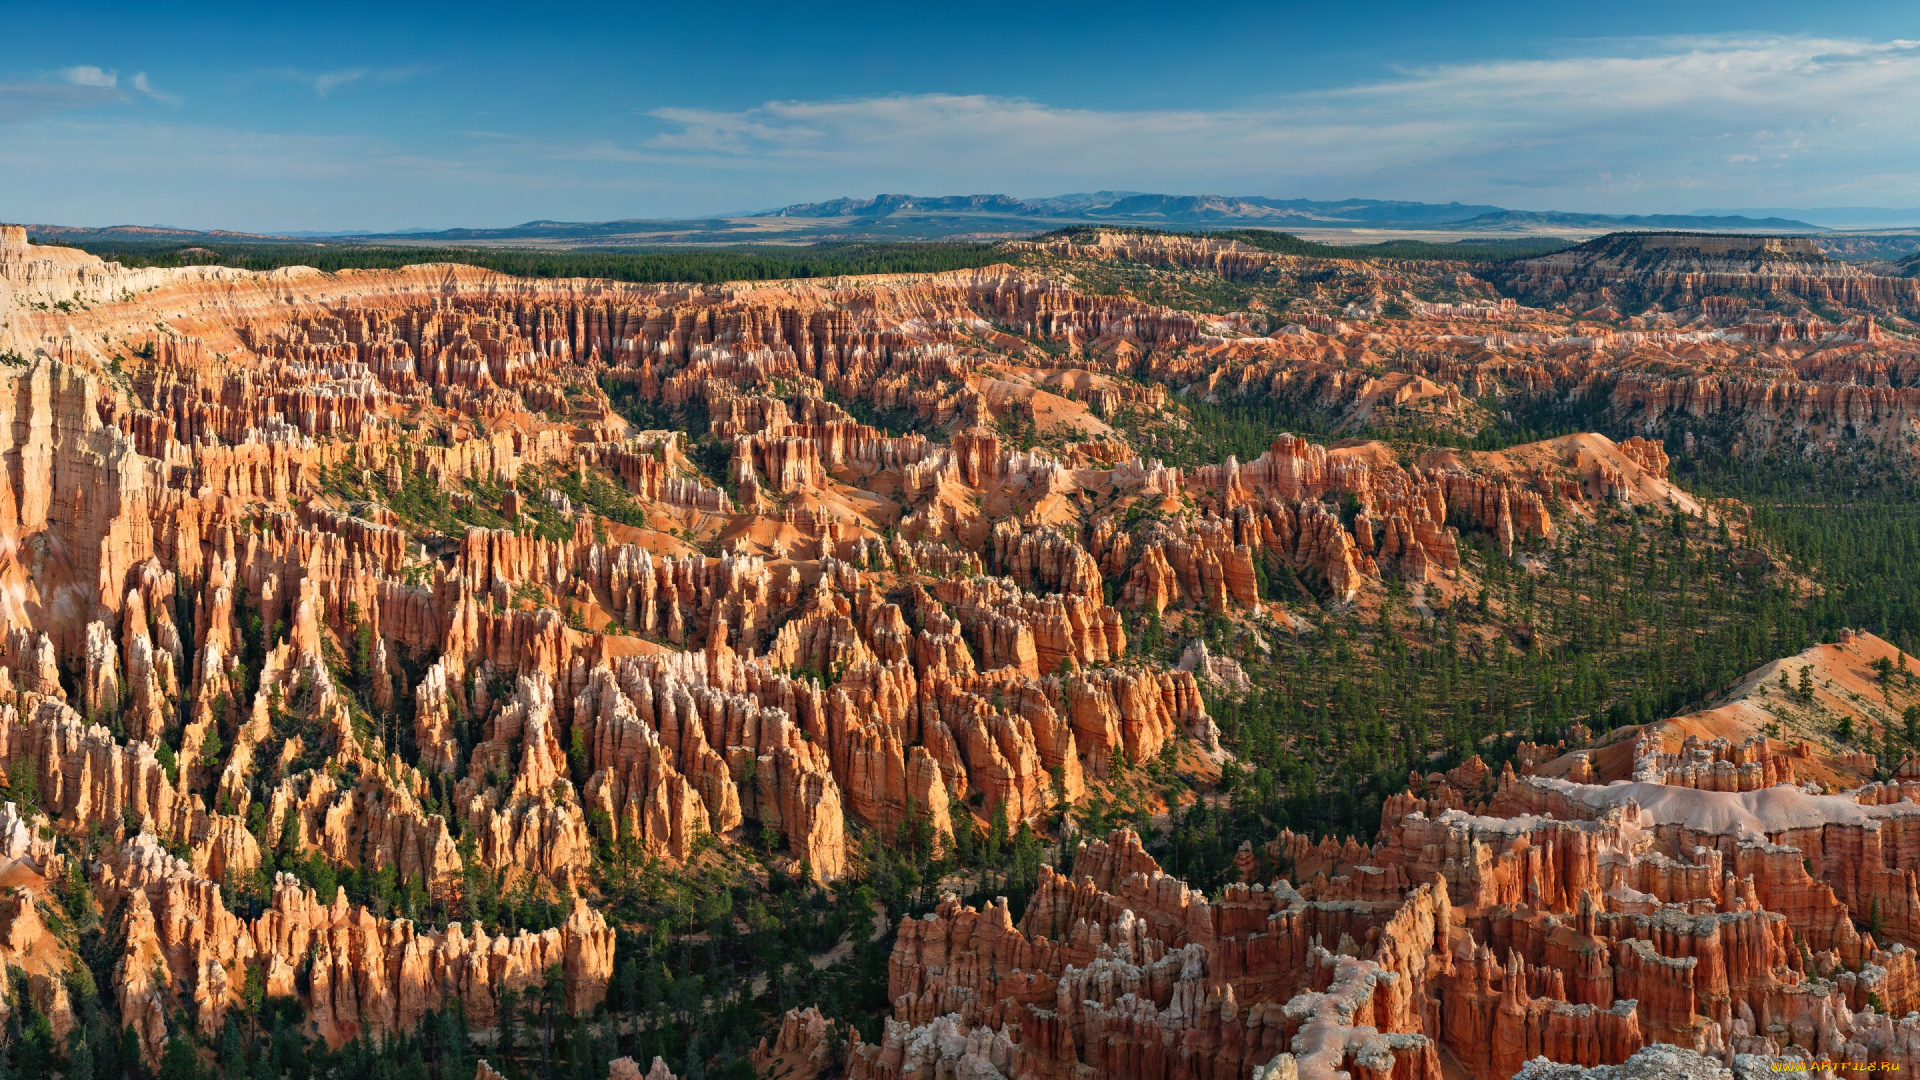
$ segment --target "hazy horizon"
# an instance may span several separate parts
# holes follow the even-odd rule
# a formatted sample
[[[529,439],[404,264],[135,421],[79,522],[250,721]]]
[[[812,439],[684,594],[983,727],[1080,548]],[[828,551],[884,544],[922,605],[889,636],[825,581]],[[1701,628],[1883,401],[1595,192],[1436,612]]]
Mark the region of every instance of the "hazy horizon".
[[[1654,212],[1701,217],[1787,218],[1825,229],[1844,230],[1920,228],[1920,208],[1859,207],[1710,207]],[[625,220],[648,221],[698,221],[770,214],[795,204],[787,204],[690,215],[682,218],[578,219],[539,217],[513,221],[466,222],[442,227],[409,226],[381,229],[353,228],[262,231],[267,235],[319,238],[442,232],[446,229],[502,230],[544,221],[569,225]],[[159,221],[147,222],[117,221],[108,222],[36,221],[25,224],[93,229],[136,228],[205,232],[256,232],[213,226],[204,228]],[[839,196],[852,199],[870,199],[884,195],[913,195],[920,198],[1006,195],[1029,202],[1068,197],[1084,193],[1056,193],[1048,195],[1020,195],[1003,192],[935,193],[887,192]],[[1294,196],[1261,193],[1155,192],[1147,194],[1175,197],[1202,197],[1290,199]],[[1291,227],[1283,220],[1264,225],[1255,219],[1218,222],[1216,228],[1267,227],[1284,230]],[[1602,213],[1578,207],[1502,207],[1522,212]],[[1371,196],[1348,196],[1315,201],[1398,201],[1421,202],[1426,200],[1373,200]],[[1170,228],[1190,228],[1202,223],[1178,221],[1168,223]],[[1327,228],[1323,224],[1303,228]]]

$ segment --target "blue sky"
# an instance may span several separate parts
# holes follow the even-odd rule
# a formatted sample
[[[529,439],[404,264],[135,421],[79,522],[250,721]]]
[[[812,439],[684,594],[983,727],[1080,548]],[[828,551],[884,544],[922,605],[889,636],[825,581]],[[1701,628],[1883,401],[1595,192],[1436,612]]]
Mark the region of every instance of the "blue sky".
[[[637,4],[597,6],[203,5],[188,13],[150,5],[7,5],[0,25],[0,220],[95,225],[130,223],[268,231],[508,225],[528,220],[691,216],[874,192],[1051,194],[1096,190],[1479,201],[1528,208],[1670,213],[1702,207],[1920,206],[1920,5],[1643,2],[1564,5],[1525,3],[958,5]]]

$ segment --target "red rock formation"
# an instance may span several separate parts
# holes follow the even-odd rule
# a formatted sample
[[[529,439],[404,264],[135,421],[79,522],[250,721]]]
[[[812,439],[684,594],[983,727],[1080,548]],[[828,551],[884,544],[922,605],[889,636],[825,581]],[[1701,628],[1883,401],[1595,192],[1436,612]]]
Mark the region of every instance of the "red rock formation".
[[[1129,1076],[1152,1068],[1197,1069],[1174,1048],[1206,1045],[1214,1060],[1247,1072],[1285,1045],[1295,1067],[1387,1075],[1435,1075],[1441,1045],[1474,1077],[1508,1076],[1536,1057],[1582,1066],[1627,1062],[1646,1043],[1670,1043],[1715,1055],[1808,1053],[1862,1061],[1873,1052],[1904,1062],[1909,1021],[1891,1022],[1916,1000],[1911,948],[1881,949],[1854,929],[1845,912],[1870,899],[1891,936],[1904,937],[1912,873],[1892,870],[1880,844],[1907,819],[1878,797],[1815,796],[1785,785],[1744,792],[1646,783],[1598,787],[1506,773],[1488,817],[1445,807],[1452,784],[1436,778],[1439,794],[1387,807],[1378,846],[1290,844],[1301,886],[1232,887],[1214,904],[1163,875],[1127,833],[1080,848],[1073,881],[1047,873],[1019,925],[997,904],[979,912],[950,901],[929,919],[903,921],[889,974],[896,1019],[879,1045],[860,1049],[859,1075],[901,1075],[909,1066],[960,1067],[971,1057],[1013,1076],[1060,1076],[1083,1064]],[[1224,990],[1238,1003],[1231,1019],[1208,1010]],[[1448,778],[1475,788],[1485,771]],[[1339,939],[1338,955],[1315,943]]]
[[[1288,890],[1232,888],[1218,907],[1160,872],[1130,833],[1083,846],[1076,861],[1079,884],[1046,872],[1022,922],[1016,927],[1000,904],[979,912],[950,901],[929,919],[903,921],[889,970],[896,1015],[880,1045],[858,1047],[853,1075],[891,1076],[963,1056],[982,1056],[1008,1075],[1066,1075],[1082,1064],[1127,1077],[1223,1068],[1243,1074],[1288,1046],[1325,1067],[1367,1066],[1386,1076],[1438,1077],[1434,1042],[1419,1033],[1419,1001],[1436,932],[1448,924],[1444,898],[1428,885],[1403,908],[1390,903],[1361,914],[1349,904],[1317,905]],[[1378,944],[1368,960],[1334,956],[1309,941],[1327,932],[1367,937]]]
[[[312,1033],[335,1047],[361,1033],[372,1035],[411,1028],[425,1012],[458,997],[476,1026],[491,1026],[498,993],[540,983],[549,967],[561,967],[567,979],[567,1006],[578,1013],[590,1010],[601,1000],[612,967],[613,931],[578,899],[563,928],[497,940],[478,928],[469,938],[457,922],[444,932],[420,933],[406,920],[380,920],[363,908],[350,908],[342,891],[329,906],[285,874],[276,883],[272,907],[250,923],[231,914],[221,900],[221,889],[143,835],[128,841],[103,868],[99,890],[130,907],[119,994],[122,1011],[140,1030],[146,1052],[156,1054],[165,1037],[164,1013],[191,1001],[202,1032],[217,1032],[228,1010],[238,1004],[247,966],[263,969],[268,995],[298,996],[306,1007]],[[296,982],[295,972],[311,955],[313,968],[304,986]]]
[[[787,1010],[777,1033],[761,1040],[751,1055],[754,1066],[759,1075],[788,1077],[792,1080],[811,1080],[837,1067],[834,1057],[834,1041],[844,1042],[848,1058],[858,1061],[861,1054],[861,1037],[858,1030],[823,1017],[815,1007]]]
[[[1555,296],[1598,292],[1631,281],[1647,296],[1679,305],[1693,304],[1712,294],[1749,291],[1785,293],[1846,306],[1869,304],[1910,309],[1920,306],[1920,294],[1909,279],[1878,277],[1853,265],[1825,257],[1809,239],[1798,237],[1706,237],[1694,234],[1652,234],[1607,236],[1566,251],[1523,261],[1515,267],[1509,284],[1520,291]]]
[[[1122,610],[1257,612],[1263,576],[1348,603],[1395,574],[1448,600],[1470,587],[1455,530],[1483,530],[1510,554],[1611,498],[1702,510],[1668,482],[1665,444],[1579,435],[1489,455],[1439,451],[1413,462],[1381,443],[1325,447],[1286,435],[1253,461],[1168,469],[1097,419],[1166,408],[1173,392],[1286,395],[1354,417],[1378,408],[1456,416],[1506,392],[1596,393],[1632,419],[1734,415],[1756,439],[1851,428],[1883,438],[1920,414],[1920,353],[1873,323],[1754,313],[1727,294],[1750,287],[1832,303],[1912,309],[1914,286],[1779,250],[1692,255],[1648,279],[1694,323],[1594,326],[1492,296],[1490,283],[1449,270],[1460,296],[1398,323],[1378,316],[1408,271],[1375,260],[1338,266],[1361,289],[1349,314],[1199,316],[999,266],[939,275],[703,287],[519,280],[462,267],[363,273],[126,270],[0,233],[0,353],[24,359],[0,377],[0,765],[36,786],[48,823],[0,816],[8,856],[62,874],[78,837],[108,839],[92,883],[126,931],[118,999],[150,1058],[181,1011],[215,1032],[254,968],[330,1042],[400,1031],[455,998],[485,1028],[499,997],[561,967],[576,1012],[604,997],[614,933],[592,909],[594,846],[622,836],[662,860],[688,859],[703,843],[773,836],[819,880],[850,873],[861,833],[953,835],[958,812],[1033,823],[1112,778],[1113,763],[1220,751],[1195,678],[1130,655]],[[1476,759],[1388,801],[1376,845],[1282,834],[1268,848],[1294,880],[1236,884],[1212,899],[1165,875],[1128,833],[1078,847],[1071,876],[1046,871],[1022,916],[950,903],[899,928],[889,974],[895,1014],[878,1043],[851,1043],[850,1075],[1212,1078],[1254,1074],[1436,1078],[1443,1050],[1477,1078],[1503,1077],[1536,1055],[1582,1065],[1622,1062],[1650,1039],[1711,1051],[1911,1057],[1920,923],[1906,779],[1837,797],[1793,789],[1797,766],[1763,742],[1644,747],[1631,784],[1596,786],[1592,760],[1560,777],[1495,774]],[[267,849],[394,876],[448,902],[479,872],[571,897],[563,926],[510,937],[381,917],[281,876],[254,918],[222,899],[263,865]],[[1299,273],[1299,259],[1204,239],[1107,234],[1041,243],[1049,253],[1267,276]],[[1609,305],[1625,265],[1589,254],[1525,263],[1509,285]],[[758,1062],[821,1073],[826,1021],[794,1012]],[[997,433],[1053,411],[1075,430],[1065,450],[1015,450]],[[0,899],[0,954],[43,939],[33,895]],[[652,411],[708,418],[706,432],[635,432],[614,406],[632,396]],[[30,971],[36,1002],[61,1024],[59,969]],[[932,438],[857,422],[866,407],[908,413]]]

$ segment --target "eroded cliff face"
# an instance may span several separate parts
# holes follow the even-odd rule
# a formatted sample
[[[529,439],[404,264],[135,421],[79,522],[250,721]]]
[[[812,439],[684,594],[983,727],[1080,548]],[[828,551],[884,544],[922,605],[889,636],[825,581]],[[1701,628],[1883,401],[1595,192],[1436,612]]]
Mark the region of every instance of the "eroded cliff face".
[[[889,971],[895,1010],[881,1043],[856,1047],[849,1071],[854,1076],[900,1076],[954,1069],[954,1058],[982,1059],[1005,1076],[1063,1076],[1089,1066],[1116,1076],[1241,1075],[1289,1050],[1316,1076],[1360,1069],[1367,1076],[1438,1076],[1436,1043],[1418,1032],[1430,958],[1449,927],[1448,900],[1432,882],[1401,900],[1312,902],[1288,886],[1232,886],[1217,904],[1161,872],[1130,831],[1079,848],[1070,877],[1047,871],[1018,925],[1000,903],[979,911],[950,901],[929,917],[902,922]],[[1322,939],[1340,942],[1341,954],[1322,948]],[[1359,940],[1369,943],[1367,959],[1359,957]],[[796,1039],[783,1028],[782,1044]]]
[[[87,869],[97,901],[126,935],[117,1002],[155,1061],[180,1015],[216,1034],[251,982],[303,1004],[308,1033],[333,1045],[403,1031],[455,999],[483,1030],[499,997],[562,974],[567,1009],[593,1011],[612,976],[612,931],[593,907],[595,852],[618,839],[669,863],[691,858],[703,841],[771,837],[803,873],[828,882],[848,872],[850,830],[925,826],[939,843],[959,813],[1023,823],[1080,794],[1116,754],[1143,761],[1179,738],[1218,752],[1194,676],[1129,660],[1122,620],[1078,529],[1061,527],[1075,497],[1115,501],[1178,476],[1136,464],[1083,477],[1047,455],[1002,449],[974,368],[946,340],[997,318],[1109,318],[1048,284],[995,273],[828,288],[668,289],[525,283],[455,267],[360,275],[126,272],[75,253],[10,244],[0,481],[0,761],[64,836],[107,841]],[[675,432],[634,432],[607,389],[667,409],[698,408],[734,451],[724,478],[705,475]],[[477,885],[546,894],[562,912],[550,929],[511,932],[454,918]],[[944,446],[860,424],[828,400],[829,382],[961,428]],[[268,866],[390,875],[377,911]],[[769,396],[767,376],[796,379],[799,394]],[[1251,581],[1242,549],[1234,587]]]
[[[1785,293],[1816,302],[1849,307],[1873,306],[1909,310],[1920,305],[1920,281],[1878,275],[1854,265],[1826,257],[1810,238],[1621,233],[1597,239],[1565,251],[1522,261],[1509,270],[1509,285],[1524,293],[1605,297],[1622,291],[1677,307],[1699,304],[1704,298],[1729,294]]]
[[[1163,872],[1129,830],[1080,843],[1066,874],[1046,870],[1020,921],[1001,902],[979,910],[950,899],[931,915],[900,922],[888,974],[894,1012],[879,1043],[851,1042],[848,1073],[859,1078],[925,1075],[1075,1076],[1090,1070],[1119,1078],[1233,1076],[1440,1078],[1443,1063],[1475,1078],[1733,1075],[1813,1062],[1914,1068],[1916,877],[1904,852],[1916,812],[1877,785],[1837,795],[1814,795],[1777,769],[1772,784],[1713,791],[1670,762],[1676,756],[1652,736],[1639,745],[1638,781],[1608,786],[1462,770],[1415,780],[1414,791],[1388,801],[1377,844],[1318,842],[1283,832],[1265,854],[1292,879],[1231,885],[1211,899]],[[831,1027],[815,1013],[795,1011],[755,1058],[815,1076]],[[1764,745],[1728,751],[1763,766],[1774,760]],[[1850,912],[1876,911],[1877,934],[1857,928]],[[1493,795],[1471,810],[1455,782]]]
[[[674,865],[715,844],[754,841],[819,881],[854,870],[859,837],[1030,822],[1102,790],[1126,764],[1223,755],[1199,682],[1233,670],[1142,656],[1136,634],[1170,611],[1251,613],[1285,601],[1263,578],[1297,582],[1337,609],[1398,579],[1442,604],[1478,589],[1459,555],[1465,534],[1510,554],[1611,502],[1706,513],[1666,480],[1662,446],[1582,434],[1487,455],[1277,438],[1257,459],[1173,469],[1131,445],[1100,417],[1166,403],[1164,382],[1215,391],[1302,384],[1360,406],[1457,405],[1461,394],[1424,375],[1367,376],[1367,333],[1326,319],[1275,335],[1002,267],[940,275],[696,287],[522,281],[457,266],[360,273],[123,270],[72,252],[11,244],[0,251],[0,411],[0,758],[23,806],[0,825],[26,882],[6,947],[43,940],[28,902],[84,836],[100,841],[81,873],[124,937],[117,1002],[154,1060],[182,1015],[212,1034],[255,984],[301,1003],[308,1033],[333,1045],[405,1030],[454,999],[483,1030],[502,999],[561,974],[565,1009],[591,1013],[606,997],[616,932],[596,908],[595,856],[617,842]],[[1898,801],[1820,803],[1780,831],[1647,797],[1629,806],[1570,781],[1504,778],[1487,812],[1471,815],[1464,773],[1392,804],[1375,847],[1277,840],[1293,879],[1238,884],[1215,901],[1166,876],[1128,832],[1087,843],[1022,913],[950,903],[897,929],[886,1034],[845,1057],[852,1075],[1222,1077],[1281,1067],[1307,1076],[1436,1077],[1447,1054],[1478,1078],[1505,1077],[1531,1056],[1595,1065],[1661,1040],[1716,1054],[1893,1045],[1912,992],[1911,959],[1851,927],[1864,901],[1898,939],[1920,908],[1899,864]],[[1657,786],[1671,798],[1754,798],[1796,781],[1792,768],[1755,754],[1701,762],[1679,747]],[[553,926],[513,931],[447,916],[483,888],[524,888],[553,902]],[[817,1073],[847,1041],[817,1014],[793,1013],[761,1056]],[[364,906],[314,888],[314,866],[385,876],[394,890]],[[1210,242],[1130,255],[1254,273],[1269,263]],[[1483,356],[1448,378],[1535,378]],[[1045,415],[1052,449],[1014,433]],[[43,1013],[60,1016],[60,981],[49,977]]]
[[[1306,258],[1255,250],[1234,241],[1098,231],[1011,247],[1053,260],[1069,275],[1088,261],[1183,270],[1267,287],[1285,306],[1211,315],[1180,348],[1115,336],[1064,336],[1069,352],[1099,370],[1125,371],[1199,398],[1281,400],[1293,409],[1333,418],[1336,426],[1478,433],[1513,417],[1512,407],[1544,404],[1614,430],[1658,436],[1691,449],[1694,435],[1736,458],[1833,455],[1864,447],[1908,458],[1920,400],[1920,356],[1912,341],[1920,300],[1916,280],[1825,257],[1805,239],[1634,233],[1605,237],[1550,255],[1460,270],[1431,263]],[[1089,388],[1084,397],[1108,411],[1154,408]]]

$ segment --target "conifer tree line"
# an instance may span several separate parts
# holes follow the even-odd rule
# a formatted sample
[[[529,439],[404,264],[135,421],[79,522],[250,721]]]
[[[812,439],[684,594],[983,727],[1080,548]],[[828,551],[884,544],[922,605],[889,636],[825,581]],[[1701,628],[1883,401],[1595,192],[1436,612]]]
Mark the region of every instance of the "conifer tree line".
[[[1405,789],[1408,775],[1446,769],[1477,753],[1497,771],[1521,741],[1553,742],[1577,722],[1597,733],[1702,708],[1754,668],[1836,638],[1843,627],[1870,630],[1911,653],[1920,634],[1920,482],[1894,454],[1867,450],[1808,458],[1776,452],[1733,454],[1734,431],[1697,422],[1665,431],[1673,481],[1702,499],[1738,499],[1752,511],[1731,528],[1653,508],[1606,507],[1591,524],[1554,507],[1561,535],[1524,553],[1546,569],[1530,573],[1461,523],[1465,567],[1487,587],[1472,601],[1414,619],[1396,582],[1389,581],[1388,617],[1372,624],[1328,614],[1311,633],[1278,636],[1272,656],[1243,653],[1255,690],[1209,703],[1236,762],[1222,776],[1223,798],[1194,799],[1150,845],[1171,872],[1210,889],[1239,874],[1232,859],[1242,839],[1259,847],[1282,827],[1317,836],[1372,836],[1384,797]],[[1581,431],[1635,434],[1608,410],[1605,386],[1577,401],[1551,395],[1502,401],[1495,422],[1467,437],[1390,427],[1344,430],[1322,409],[1274,395],[1180,402],[1187,424],[1163,445],[1171,464],[1197,464],[1233,453],[1252,461],[1278,433],[1385,438],[1405,457],[1433,444],[1490,450]],[[1842,742],[1877,753],[1884,768],[1920,747],[1920,713],[1879,734],[1845,725],[1828,732]],[[1185,639],[1142,619],[1138,640],[1172,657]],[[1262,569],[1263,590],[1282,580],[1281,599],[1297,600],[1292,571],[1276,564]],[[1235,649],[1232,634],[1217,634],[1216,648]]]
[[[973,268],[1004,261],[1008,257],[992,244],[951,242],[901,243],[832,243],[787,247],[760,246],[634,249],[563,249],[533,250],[518,248],[397,246],[351,243],[171,243],[85,240],[60,242],[131,268],[217,265],[260,271],[302,265],[329,272],[347,269],[391,269],[426,263],[457,263],[528,278],[601,278],[634,283],[706,283],[893,273],[925,273]]]
[[[1172,872],[1208,889],[1237,874],[1231,860],[1242,839],[1261,845],[1284,827],[1311,835],[1372,837],[1385,796],[1405,789],[1409,774],[1448,769],[1477,754],[1497,771],[1522,741],[1558,742],[1576,722],[1598,733],[1683,712],[1726,690],[1750,669],[1833,636],[1838,628],[1802,603],[1789,582],[1760,573],[1761,560],[1738,537],[1685,516],[1615,508],[1596,524],[1563,516],[1560,536],[1528,553],[1543,570],[1524,570],[1474,533],[1461,547],[1466,568],[1486,585],[1478,594],[1420,617],[1404,591],[1392,586],[1382,617],[1372,622],[1328,612],[1310,632],[1267,635],[1270,657],[1221,628],[1214,646],[1242,658],[1255,688],[1249,695],[1212,697],[1208,705],[1234,758],[1221,779],[1226,798],[1193,800],[1155,848]],[[1292,582],[1291,571],[1275,565],[1266,580]]]

